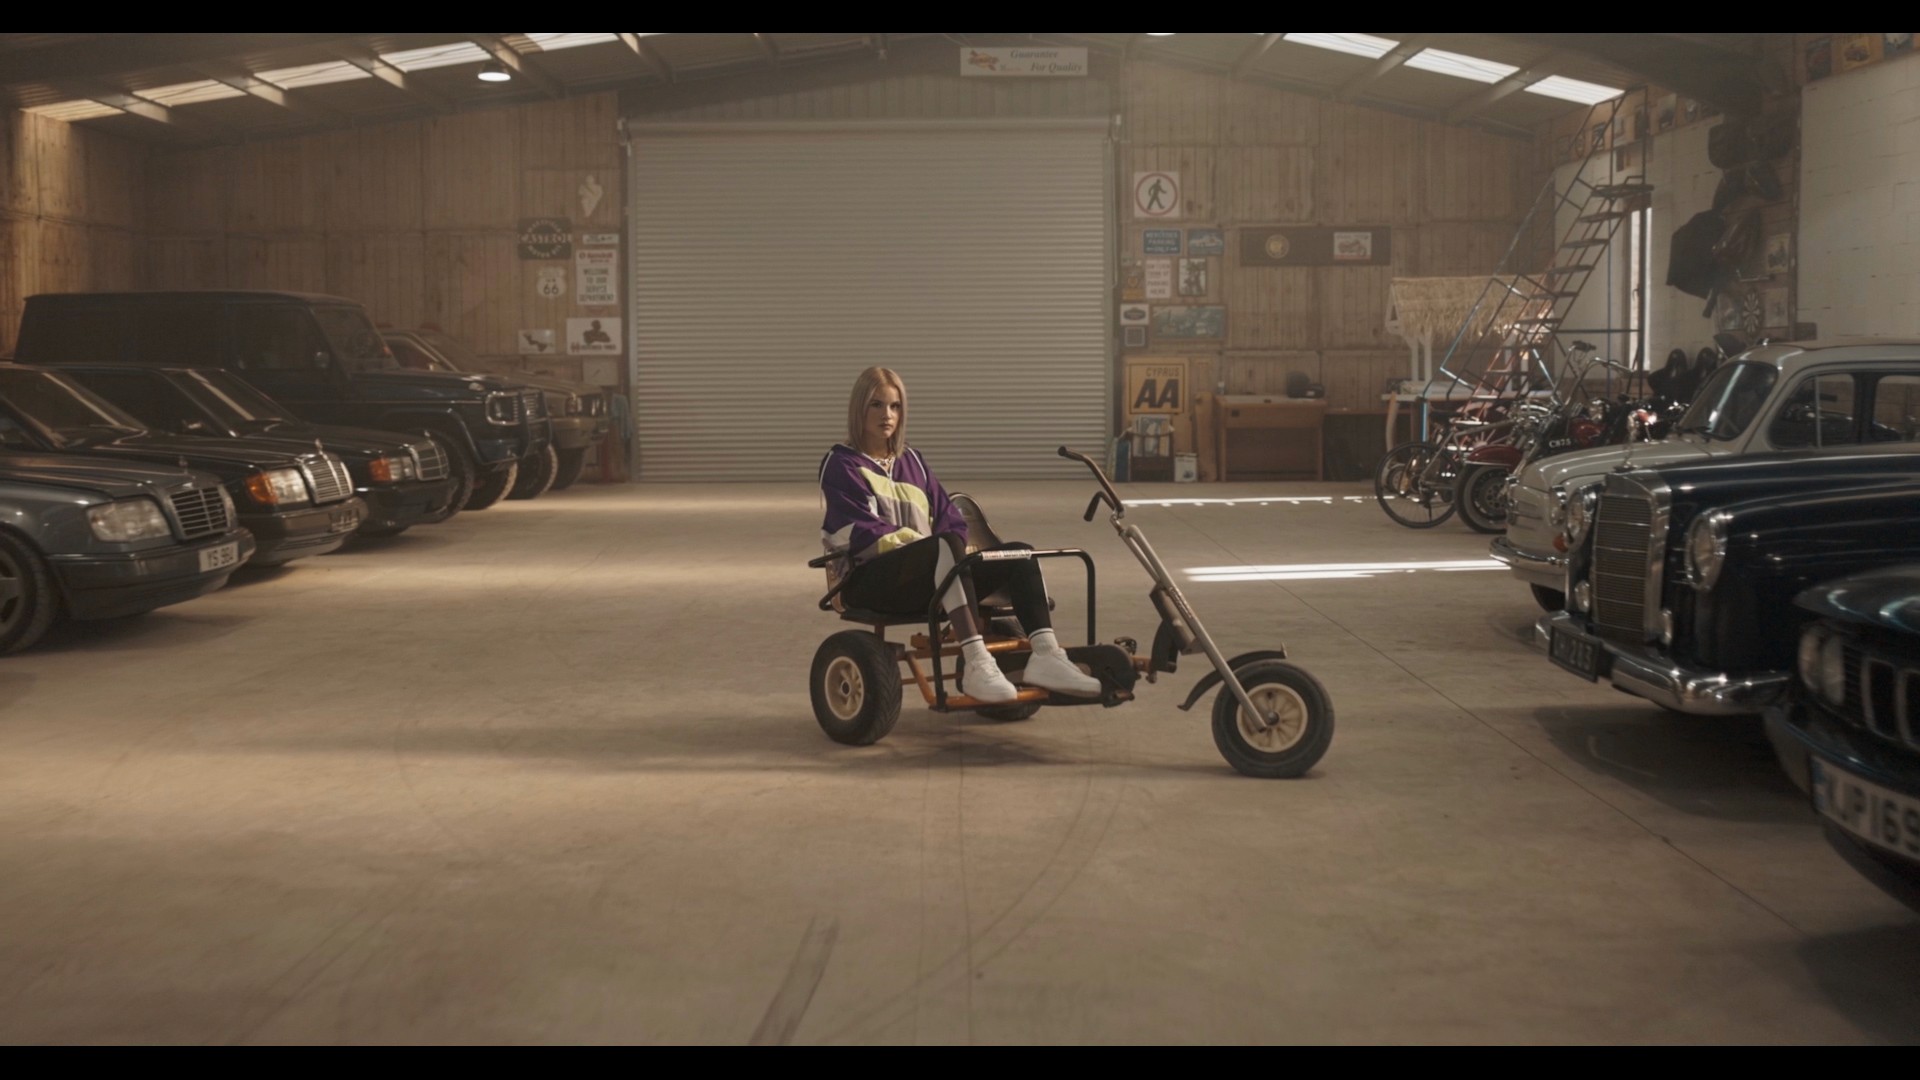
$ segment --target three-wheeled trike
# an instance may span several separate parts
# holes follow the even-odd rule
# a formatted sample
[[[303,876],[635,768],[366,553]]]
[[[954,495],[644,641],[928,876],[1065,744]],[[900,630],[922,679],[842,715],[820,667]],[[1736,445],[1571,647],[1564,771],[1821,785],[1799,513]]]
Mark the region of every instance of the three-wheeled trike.
[[[1120,539],[1154,580],[1150,598],[1161,619],[1148,655],[1139,657],[1135,638],[1098,642],[1095,564],[1088,552],[1072,548],[1038,550],[1004,543],[993,532],[976,501],[961,493],[951,496],[968,521],[967,555],[939,582],[925,616],[846,608],[839,600],[845,577],[833,571],[841,555],[822,556],[807,565],[829,571],[830,588],[819,608],[871,629],[843,630],[827,638],[817,649],[810,673],[810,694],[816,719],[829,738],[848,745],[870,745],[889,733],[898,719],[903,687],[917,685],[932,712],[974,711],[1000,721],[1026,720],[1044,706],[1119,705],[1132,700],[1137,682],[1176,672],[1180,658],[1202,652],[1213,665],[1178,708],[1187,712],[1212,688],[1221,687],[1212,707],[1212,730],[1218,750],[1235,770],[1259,778],[1293,778],[1307,773],[1328,750],[1334,730],[1334,707],[1325,689],[1311,674],[1289,662],[1283,647],[1224,657],[1140,529],[1124,520],[1127,508],[1100,467],[1085,455],[1061,446],[1059,455],[1085,464],[1100,485],[1083,517],[1090,523],[1104,502]],[[960,652],[940,603],[957,577],[992,559],[1078,559],[1086,568],[1088,645],[1067,648],[1070,660],[1103,684],[1100,698],[1077,698],[1023,686],[1014,702],[990,704],[967,697],[959,684]],[[977,597],[986,646],[1011,681],[1019,684],[1029,646],[1003,595]],[[903,644],[886,640],[890,626],[926,627]],[[943,671],[948,657],[955,662],[952,676]]]

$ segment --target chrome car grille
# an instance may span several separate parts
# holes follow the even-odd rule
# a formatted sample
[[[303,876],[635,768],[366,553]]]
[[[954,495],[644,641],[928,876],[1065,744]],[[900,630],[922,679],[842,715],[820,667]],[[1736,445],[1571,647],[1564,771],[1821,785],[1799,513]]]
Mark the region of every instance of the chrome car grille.
[[[1915,730],[1920,721],[1920,667],[1910,666],[1911,660],[1899,660],[1870,654],[1854,641],[1844,643],[1845,696],[1844,713],[1852,724],[1882,739],[1920,750],[1920,731]]]
[[[341,459],[331,454],[302,455],[299,460],[300,466],[308,481],[316,504],[328,503],[342,500],[353,494],[354,486],[350,473]]]
[[[584,397],[584,403],[586,414],[593,417],[600,417],[608,414],[608,403],[606,394],[591,394]]]
[[[519,414],[521,418],[541,418],[547,415],[544,396],[542,392],[536,389],[523,389],[520,394],[520,405]]]
[[[429,441],[425,443],[409,445],[409,450],[415,461],[419,478],[424,481],[436,481],[444,479],[448,474],[448,461],[444,451],[437,442]]]
[[[1652,561],[1653,570],[1649,570],[1653,512],[1649,498],[1602,493],[1595,518],[1592,575],[1595,626],[1603,637],[1635,643],[1646,640],[1646,597],[1649,591],[1649,576],[1659,574],[1658,561]]]
[[[196,488],[186,491],[174,493],[170,500],[184,539],[189,540],[226,533],[232,526],[221,491],[216,488]]]

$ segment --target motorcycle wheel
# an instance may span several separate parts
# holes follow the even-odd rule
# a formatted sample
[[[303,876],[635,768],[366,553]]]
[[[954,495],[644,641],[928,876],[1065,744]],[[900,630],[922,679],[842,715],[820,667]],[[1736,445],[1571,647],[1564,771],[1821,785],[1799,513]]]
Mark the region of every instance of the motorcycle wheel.
[[[1455,511],[1453,495],[1458,473],[1458,454],[1431,443],[1413,442],[1397,446],[1385,456],[1376,470],[1374,487],[1377,501],[1388,516],[1401,526],[1417,529],[1432,528],[1448,520]]]
[[[1461,474],[1453,501],[1463,521],[1474,531],[1489,534],[1503,533],[1507,528],[1508,512],[1505,490],[1506,480],[1512,473],[1507,467],[1498,465],[1468,466]]]

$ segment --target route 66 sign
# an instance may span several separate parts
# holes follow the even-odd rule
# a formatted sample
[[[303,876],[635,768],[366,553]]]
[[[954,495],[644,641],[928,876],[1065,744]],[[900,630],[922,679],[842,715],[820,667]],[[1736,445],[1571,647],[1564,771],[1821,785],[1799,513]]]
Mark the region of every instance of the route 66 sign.
[[[544,299],[559,299],[566,294],[566,271],[564,267],[540,268],[537,275],[536,284],[537,294]]]

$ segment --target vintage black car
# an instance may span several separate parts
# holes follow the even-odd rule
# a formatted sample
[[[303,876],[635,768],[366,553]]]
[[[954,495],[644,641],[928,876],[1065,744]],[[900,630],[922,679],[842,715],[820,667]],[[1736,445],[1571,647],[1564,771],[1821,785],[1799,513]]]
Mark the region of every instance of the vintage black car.
[[[43,294],[27,298],[15,358],[26,364],[135,363],[228,369],[308,421],[414,434],[430,431],[447,449],[464,510],[485,509],[512,490],[522,460],[546,461],[551,434],[543,393],[491,376],[403,371],[358,302],[344,298],[288,292],[209,291],[175,292]]]
[[[210,473],[219,478],[236,506],[238,519],[258,543],[253,565],[274,565],[339,549],[366,517],[365,503],[354,494],[352,478],[341,458],[313,447],[299,453],[279,444],[240,439],[178,436],[152,431],[108,401],[57,373],[13,364],[0,364],[0,449],[40,454],[80,454],[126,462],[145,462]]]
[[[254,538],[236,523],[233,503],[216,477],[138,462],[67,455],[34,455],[6,452],[0,454],[0,573],[0,655],[33,646],[56,621],[127,617],[194,598],[220,588],[255,552]]]
[[[443,521],[458,511],[446,452],[433,437],[334,426],[307,424],[230,372],[214,369],[168,368],[146,365],[65,365],[59,371],[114,403],[153,430],[180,434],[249,439],[301,453],[317,445],[346,462],[357,492],[369,509],[357,535],[379,537],[397,535],[413,525]]]
[[[1540,619],[1539,633],[1554,662],[1588,679],[1607,679],[1617,688],[1680,712],[1704,715],[1756,714],[1780,695],[1790,678],[1802,619],[1791,606],[1792,598],[1813,583],[1920,555],[1920,448],[1910,443],[1882,443],[1736,458],[1655,469],[1617,471],[1571,497],[1566,528],[1566,610]]]
[[[543,480],[553,490],[565,490],[579,480],[589,450],[610,433],[612,423],[610,395],[603,387],[552,377],[518,373],[511,376],[516,382],[535,387],[546,394],[553,432],[552,449],[554,453],[552,475]],[[409,370],[461,373],[481,370],[479,357],[459,341],[432,327],[382,331],[383,337],[401,365]],[[524,467],[511,498],[533,498],[544,491],[542,472]]]
[[[1831,845],[1852,865],[1889,894],[1920,911],[1920,564],[1906,563],[1832,581],[1803,592],[1794,603],[1815,621],[1804,630],[1797,653],[1797,681],[1789,699],[1766,710],[1767,731],[1785,771],[1811,797]]]

